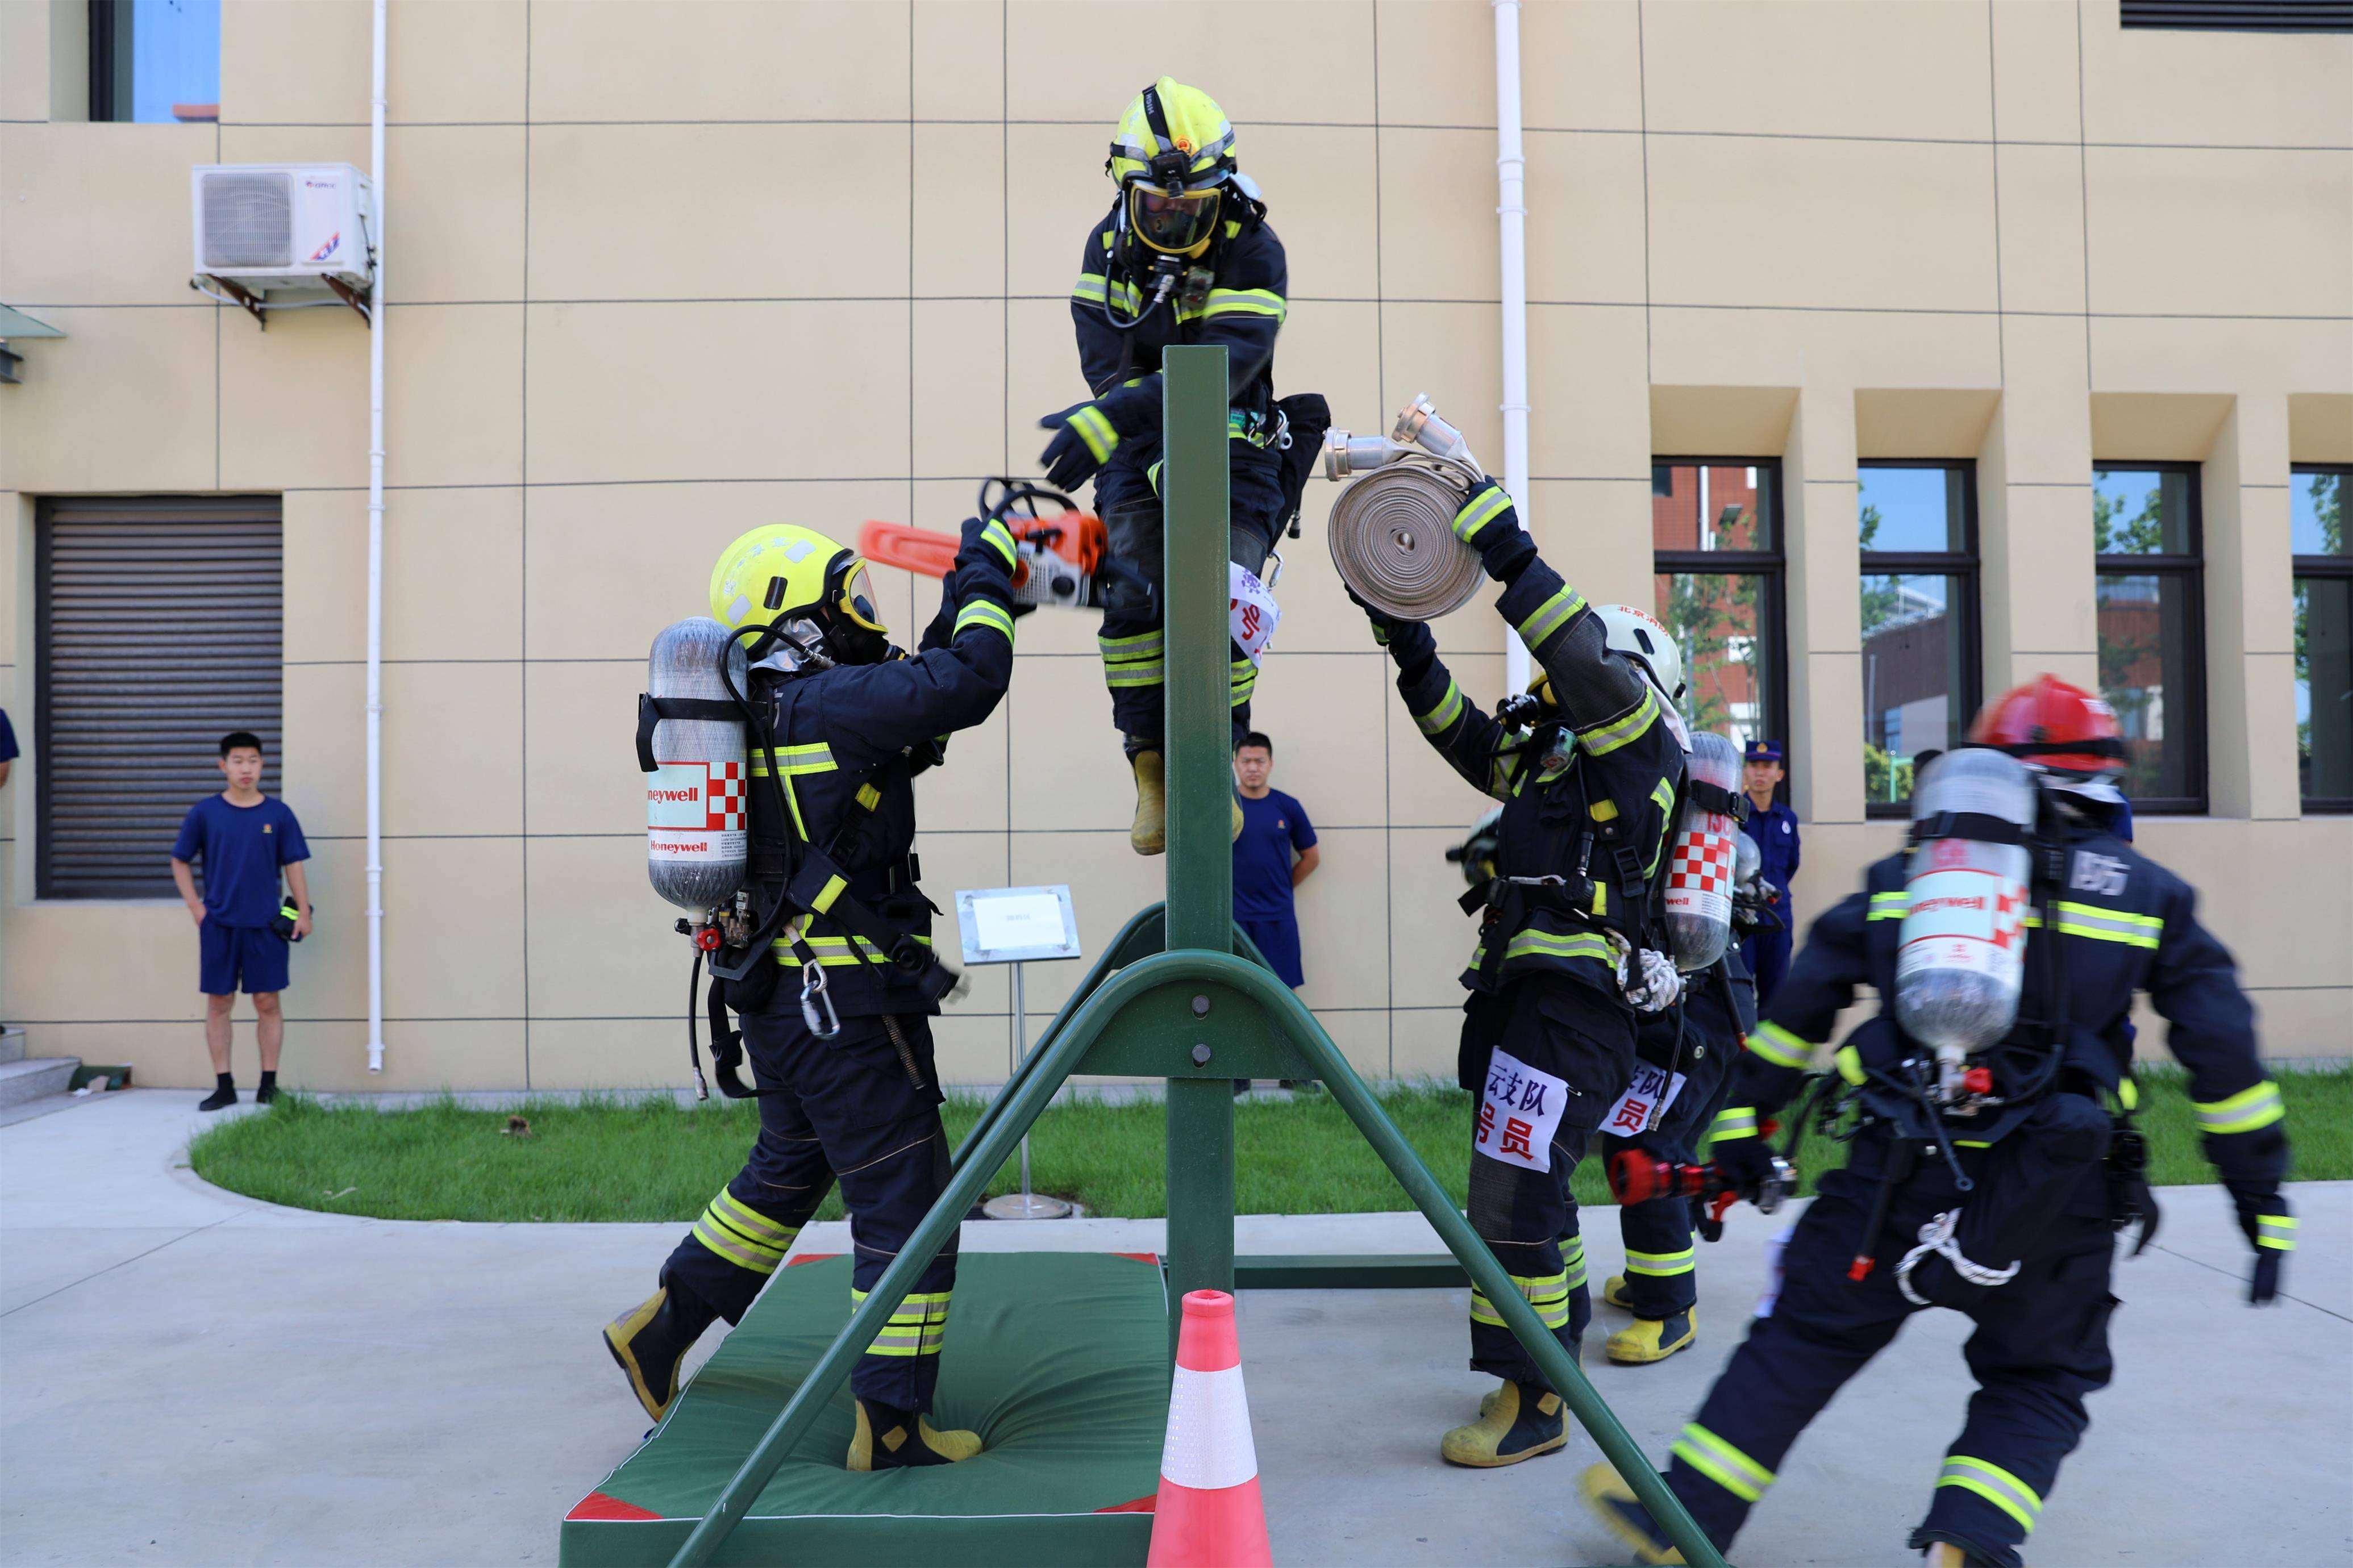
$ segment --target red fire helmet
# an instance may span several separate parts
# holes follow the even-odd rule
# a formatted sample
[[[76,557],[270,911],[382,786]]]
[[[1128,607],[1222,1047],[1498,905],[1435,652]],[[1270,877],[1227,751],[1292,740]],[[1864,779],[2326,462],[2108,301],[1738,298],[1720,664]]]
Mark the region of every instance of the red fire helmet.
[[[1970,731],[1970,742],[2000,750],[2032,765],[2090,776],[2119,771],[2126,755],[2113,709],[2098,697],[2046,673],[1986,704]]]

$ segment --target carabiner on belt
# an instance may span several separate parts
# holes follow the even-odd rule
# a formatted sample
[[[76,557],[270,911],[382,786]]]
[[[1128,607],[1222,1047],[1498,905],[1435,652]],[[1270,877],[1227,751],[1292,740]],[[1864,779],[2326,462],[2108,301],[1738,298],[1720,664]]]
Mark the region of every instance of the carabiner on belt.
[[[806,1025],[816,1038],[828,1041],[840,1033],[839,1021],[829,997],[827,981],[819,963],[811,962],[805,964],[800,998],[800,1010]]]

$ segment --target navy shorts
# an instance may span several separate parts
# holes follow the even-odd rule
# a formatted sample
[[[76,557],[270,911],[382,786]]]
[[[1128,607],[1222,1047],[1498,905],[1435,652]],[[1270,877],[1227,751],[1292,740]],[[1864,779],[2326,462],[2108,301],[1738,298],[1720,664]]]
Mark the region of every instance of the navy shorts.
[[[228,995],[241,988],[248,994],[277,993],[288,987],[290,943],[269,927],[228,927],[209,917],[199,927],[201,955],[200,989],[208,995]]]
[[[1257,945],[1276,975],[1294,990],[1303,985],[1300,934],[1295,919],[1288,920],[1237,916],[1237,922]]]

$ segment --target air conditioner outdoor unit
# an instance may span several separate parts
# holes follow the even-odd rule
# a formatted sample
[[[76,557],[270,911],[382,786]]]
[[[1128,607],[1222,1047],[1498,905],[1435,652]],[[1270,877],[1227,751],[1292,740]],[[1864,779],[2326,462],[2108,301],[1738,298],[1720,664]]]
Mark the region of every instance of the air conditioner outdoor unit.
[[[348,299],[370,287],[375,247],[375,213],[372,180],[349,163],[199,165],[192,170],[195,272],[264,300],[273,291],[327,290]]]

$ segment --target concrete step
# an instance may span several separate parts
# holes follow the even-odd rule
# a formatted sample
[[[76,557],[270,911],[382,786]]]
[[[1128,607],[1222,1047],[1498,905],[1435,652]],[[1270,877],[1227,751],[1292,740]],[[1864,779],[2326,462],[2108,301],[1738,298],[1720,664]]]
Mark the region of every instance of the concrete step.
[[[0,1064],[17,1062],[25,1059],[26,1049],[26,1033],[23,1028],[0,1025]]]
[[[65,1093],[80,1059],[72,1058],[32,1058],[0,1064],[0,1109],[14,1106],[43,1096]]]

